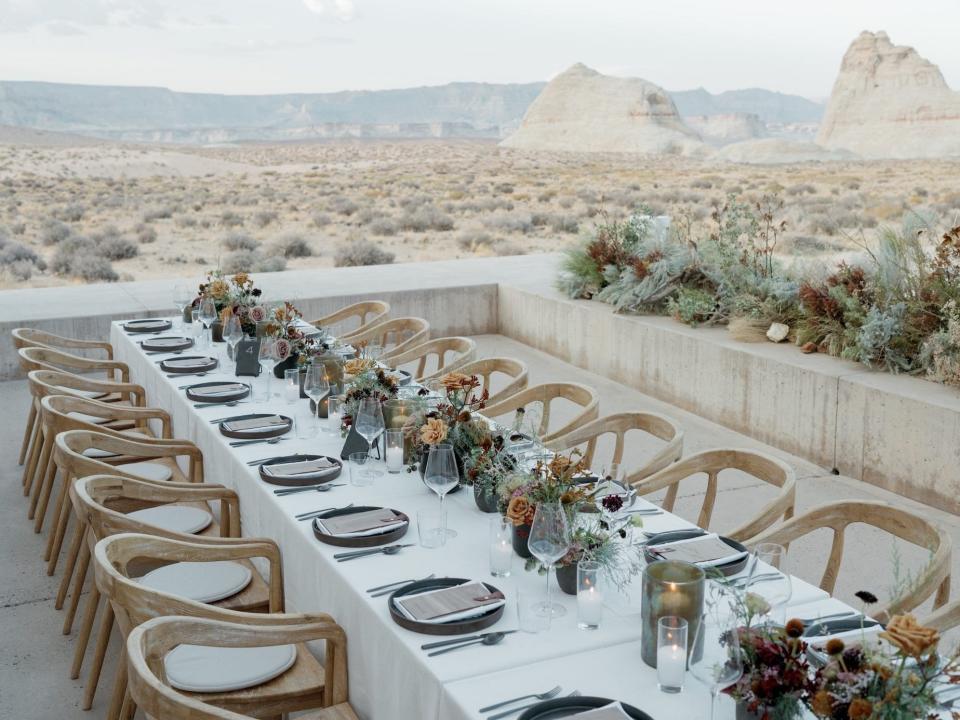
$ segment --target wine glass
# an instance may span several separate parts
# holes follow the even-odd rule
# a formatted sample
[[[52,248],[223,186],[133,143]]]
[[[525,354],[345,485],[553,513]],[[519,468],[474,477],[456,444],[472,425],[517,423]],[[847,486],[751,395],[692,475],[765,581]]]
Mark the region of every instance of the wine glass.
[[[701,617],[691,649],[690,671],[698,680],[709,688],[711,693],[710,708],[710,720],[714,720],[716,700],[720,691],[738,681],[743,674],[743,667],[736,619],[727,614],[723,615],[706,614]]]
[[[452,445],[448,443],[441,443],[430,446],[424,474],[424,482],[440,497],[440,516],[444,519],[444,496],[459,483],[459,473]],[[457,537],[456,531],[446,528],[445,524],[437,531],[447,538]]]
[[[754,548],[751,567],[746,586],[747,591],[763,598],[770,607],[767,621],[783,625],[786,621],[786,607],[792,596],[792,580],[789,571],[788,552],[785,546],[775,543],[760,543]]]
[[[363,357],[373,361],[374,363],[378,363],[384,352],[384,347],[380,344],[371,343],[371,344],[366,345],[363,351]]]
[[[198,318],[204,326],[205,347],[209,348],[212,347],[212,340],[208,332],[209,328],[217,318],[217,311],[215,303],[212,298],[204,297],[200,304]]]
[[[277,338],[267,337],[263,337],[260,342],[259,351],[259,359],[263,374],[265,375],[265,400],[269,402],[272,398],[271,391],[271,379],[273,375],[273,370],[277,363],[278,359],[276,351]]]
[[[229,357],[236,361],[236,347],[243,338],[244,334],[242,328],[239,318],[235,315],[230,315],[225,322],[223,330],[223,336],[230,350]]]
[[[372,449],[373,444],[384,430],[385,426],[380,400],[376,398],[365,398],[360,401],[355,422],[356,431],[367,441],[370,449]],[[364,470],[365,476],[373,478],[377,477],[382,473],[372,470]]]
[[[330,385],[325,372],[325,368],[323,365],[311,364],[306,370],[303,386],[304,393],[308,395],[313,401],[315,405],[316,417],[316,421],[319,426],[320,401],[330,394]]]
[[[185,309],[190,303],[192,298],[189,288],[185,285],[181,283],[176,283],[173,288],[173,303],[178,312],[177,325],[181,334],[184,330],[184,323],[183,318]]]
[[[547,617],[562,617],[567,612],[563,605],[551,603],[552,576],[555,563],[567,553],[570,545],[570,529],[565,509],[560,502],[538,504],[528,540],[528,548],[547,568],[547,590],[546,599],[535,608],[536,614]]]

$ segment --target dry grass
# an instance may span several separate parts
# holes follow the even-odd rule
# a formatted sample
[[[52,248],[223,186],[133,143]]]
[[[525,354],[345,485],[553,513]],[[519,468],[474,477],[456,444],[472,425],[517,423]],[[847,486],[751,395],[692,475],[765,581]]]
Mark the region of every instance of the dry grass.
[[[754,196],[773,191],[784,195],[788,228],[779,250],[797,257],[834,256],[850,249],[848,234],[898,220],[907,208],[923,207],[950,220],[960,217],[960,194],[954,188],[960,162],[930,161],[747,166],[682,159],[603,155],[554,155],[505,150],[485,141],[412,141],[255,145],[218,149],[171,149],[116,145],[76,148],[0,147],[0,235],[12,237],[50,266],[46,271],[0,272],[0,287],[53,285],[109,277],[108,266],[123,280],[172,275],[195,277],[218,263],[266,268],[279,267],[284,257],[290,269],[334,266],[353,242],[369,242],[400,262],[552,251],[565,248],[603,216],[623,217],[645,203],[654,213],[688,216],[695,227],[708,225],[711,205],[731,192]],[[92,246],[103,258],[73,272],[68,257]]]

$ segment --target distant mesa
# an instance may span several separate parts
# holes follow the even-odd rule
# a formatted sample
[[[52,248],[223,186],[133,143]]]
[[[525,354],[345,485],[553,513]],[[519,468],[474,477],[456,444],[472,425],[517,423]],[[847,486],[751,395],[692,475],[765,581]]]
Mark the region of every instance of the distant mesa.
[[[702,139],[712,145],[720,146],[748,140],[766,137],[768,133],[766,125],[757,114],[749,113],[731,113],[729,114],[699,115],[686,116],[682,119],[688,126],[697,132]]]
[[[948,87],[938,67],[922,57],[911,47],[895,46],[885,32],[865,32],[856,38],[845,54],[817,138],[817,143],[831,149],[846,149],[867,158],[926,158],[960,155],[960,94]]]
[[[787,163],[840,161],[858,159],[855,153],[840,149],[828,149],[814,143],[772,137],[743,141],[727,145],[719,150],[716,157],[733,162],[758,165]]]
[[[518,130],[501,143],[504,147],[532,150],[589,152],[628,152],[648,154],[699,154],[704,148],[696,132],[684,124],[671,97],[664,89],[643,79],[607,76],[578,63],[550,81],[529,107]]]

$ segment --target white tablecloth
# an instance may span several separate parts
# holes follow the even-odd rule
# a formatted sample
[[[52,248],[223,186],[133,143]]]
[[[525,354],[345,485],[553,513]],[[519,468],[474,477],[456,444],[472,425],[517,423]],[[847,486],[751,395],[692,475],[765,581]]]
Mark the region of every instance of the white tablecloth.
[[[316,541],[309,522],[296,522],[295,513],[352,503],[388,506],[407,513],[412,524],[403,542],[417,543],[416,511],[436,508],[438,501],[414,473],[385,474],[369,487],[342,486],[325,493],[306,492],[279,499],[248,463],[251,459],[305,452],[339,455],[343,440],[327,433],[308,440],[288,439],[278,444],[232,448],[209,419],[252,412],[306,413],[307,399],[290,406],[281,396],[262,403],[247,402],[232,408],[217,406],[196,409],[178,386],[194,382],[234,379],[232,364],[202,377],[166,377],[155,357],[143,354],[136,336],[128,336],[116,322],[110,333],[117,359],[130,365],[133,381],[145,386],[149,404],[171,412],[175,436],[193,440],[203,452],[206,481],[232,487],[240,497],[243,535],[273,538],[282,548],[286,603],[289,611],[328,611],[344,628],[348,638],[350,701],[362,719],[409,720],[477,718],[476,708],[502,697],[560,683],[587,694],[606,694],[650,710],[657,718],[698,717],[707,695],[691,681],[689,691],[672,698],[656,691],[656,673],[639,660],[639,579],[631,596],[611,598],[601,627],[594,631],[578,631],[575,598],[555,592],[553,596],[567,607],[566,617],[555,620],[549,633],[513,633],[498,646],[473,648],[430,658],[418,646],[433,639],[401,628],[390,619],[385,597],[370,599],[366,588],[429,574],[486,580],[505,590],[508,601],[502,620],[490,630],[517,628],[516,590],[541,588],[545,578],[523,571],[522,560],[514,558],[513,575],[505,579],[491,578],[488,563],[488,516],[477,511],[470,491],[447,497],[448,524],[459,533],[445,548],[431,550],[414,545],[393,556],[377,556],[337,564],[331,556],[340,549]],[[645,528],[652,531],[690,527],[690,523],[668,514],[644,518]],[[797,579],[794,584],[794,603],[809,602],[827,597],[824,592]],[[274,392],[281,392],[282,381],[272,379]],[[347,468],[337,482],[349,483]]]

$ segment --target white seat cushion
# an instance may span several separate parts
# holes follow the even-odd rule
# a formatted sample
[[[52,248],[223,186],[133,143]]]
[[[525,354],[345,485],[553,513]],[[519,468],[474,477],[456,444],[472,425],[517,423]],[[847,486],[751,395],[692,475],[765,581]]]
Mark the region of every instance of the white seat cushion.
[[[86,457],[91,458],[98,458],[113,457],[118,454],[112,452],[91,447],[84,450],[82,454]]]
[[[111,421],[111,418],[99,417],[79,412],[71,412],[67,414],[67,416],[85,422],[93,424],[103,424]]]
[[[212,514],[202,509],[190,506],[170,505],[160,505],[128,513],[127,516],[141,522],[155,526],[165,530],[187,534],[195,534],[209,526],[212,521]]]
[[[144,461],[119,465],[118,467],[124,471],[145,479],[160,482],[169,480],[172,476],[172,469],[168,466],[159,463]]]
[[[138,579],[139,583],[152,589],[204,603],[211,603],[235,595],[246,587],[253,577],[249,567],[234,561],[212,561],[210,562],[179,562],[156,569]]]
[[[166,655],[164,662],[168,681],[173,688],[190,692],[228,692],[257,686],[276,678],[291,667],[296,659],[296,645],[287,645],[247,648],[227,648],[191,645],[180,645]]]

